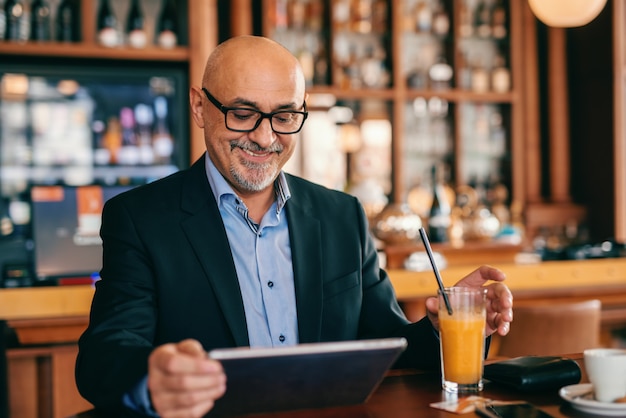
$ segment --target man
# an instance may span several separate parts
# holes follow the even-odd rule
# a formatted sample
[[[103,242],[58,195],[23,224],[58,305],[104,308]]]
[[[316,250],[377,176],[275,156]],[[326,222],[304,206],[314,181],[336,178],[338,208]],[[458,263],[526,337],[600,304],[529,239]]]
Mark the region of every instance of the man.
[[[306,118],[305,80],[297,60],[285,48],[266,38],[245,36],[231,39],[217,47],[209,58],[201,86],[189,89],[193,120],[204,131],[207,153],[187,170],[113,198],[105,206],[102,223],[103,255],[102,280],[97,283],[89,327],[80,339],[76,373],[78,387],[84,397],[100,408],[130,408],[164,417],[199,417],[209,411],[228,385],[220,364],[206,357],[206,351],[217,347],[290,345],[299,343],[404,336],[410,344],[397,366],[438,368],[437,299],[427,300],[428,317],[411,325],[397,304],[389,278],[379,266],[362,207],[353,196],[326,189],[280,171],[294,152],[298,134]],[[490,280],[487,333],[507,334],[512,315],[512,297],[499,270],[483,266],[457,284],[478,287]]]

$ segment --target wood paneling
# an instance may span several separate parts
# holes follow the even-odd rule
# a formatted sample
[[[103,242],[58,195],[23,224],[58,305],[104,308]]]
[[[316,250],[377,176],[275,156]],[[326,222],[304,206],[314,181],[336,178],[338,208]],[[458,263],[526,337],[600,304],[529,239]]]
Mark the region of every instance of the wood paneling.
[[[79,395],[74,379],[74,365],[77,353],[77,345],[71,345],[30,348],[16,348],[7,350],[7,357],[9,377],[9,397],[10,417],[15,418],[62,418],[90,408],[93,406]]]

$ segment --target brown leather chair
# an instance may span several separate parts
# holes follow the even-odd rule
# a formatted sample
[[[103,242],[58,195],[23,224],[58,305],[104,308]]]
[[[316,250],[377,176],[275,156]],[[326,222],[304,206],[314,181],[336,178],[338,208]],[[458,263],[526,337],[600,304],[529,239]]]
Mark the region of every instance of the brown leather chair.
[[[585,349],[600,346],[600,335],[601,303],[598,299],[579,302],[569,303],[558,302],[552,303],[541,303],[526,306],[514,307],[512,327],[508,335],[499,339],[498,357],[513,357],[529,355],[557,355],[581,352]]]

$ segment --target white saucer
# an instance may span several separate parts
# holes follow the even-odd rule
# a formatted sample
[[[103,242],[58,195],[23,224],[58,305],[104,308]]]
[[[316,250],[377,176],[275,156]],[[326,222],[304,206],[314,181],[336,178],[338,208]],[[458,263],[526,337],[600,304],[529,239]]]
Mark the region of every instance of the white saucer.
[[[592,385],[588,383],[586,384],[577,384],[564,387],[560,389],[559,394],[563,399],[569,402],[572,406],[574,408],[587,413],[609,416],[626,416],[626,403],[613,403],[599,402],[593,399],[592,389]]]

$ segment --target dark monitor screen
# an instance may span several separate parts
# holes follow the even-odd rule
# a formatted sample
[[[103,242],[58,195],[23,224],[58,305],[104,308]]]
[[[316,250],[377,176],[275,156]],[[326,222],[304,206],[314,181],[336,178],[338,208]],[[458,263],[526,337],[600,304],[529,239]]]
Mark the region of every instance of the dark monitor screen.
[[[102,209],[105,202],[112,197],[133,187],[130,186],[100,186],[94,185],[73,187],[67,186],[34,186],[31,190],[33,235],[35,246],[34,269],[38,280],[85,278],[97,279],[102,263],[102,242],[99,234]]]

